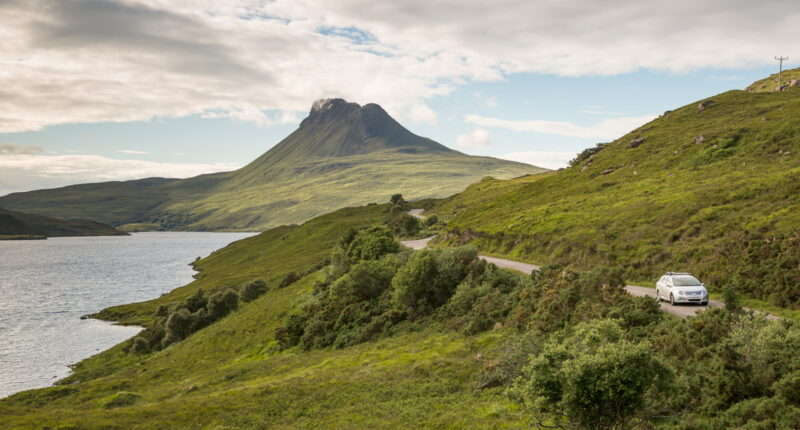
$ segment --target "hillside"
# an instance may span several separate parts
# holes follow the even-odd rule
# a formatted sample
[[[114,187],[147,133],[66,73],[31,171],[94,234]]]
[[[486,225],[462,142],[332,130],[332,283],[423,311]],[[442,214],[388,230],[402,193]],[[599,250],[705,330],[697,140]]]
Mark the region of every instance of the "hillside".
[[[101,315],[148,326],[141,335],[75,365],[74,374],[50,388],[22,392],[0,400],[1,427],[11,429],[129,429],[398,428],[537,428],[539,423],[563,423],[579,429],[626,428],[615,424],[633,424],[643,428],[792,428],[800,416],[796,395],[800,326],[790,321],[769,321],[730,309],[711,309],[689,319],[666,318],[653,299],[626,295],[620,271],[600,269],[585,274],[553,266],[524,278],[478,261],[474,248],[413,252],[401,250],[384,224],[391,213],[388,204],[345,209],[310,220],[301,226],[280,227],[235,243],[196,263],[201,274],[190,284],[152,301],[111,308]],[[166,327],[165,343],[148,341],[159,327]],[[229,296],[236,303],[211,320]]]
[[[92,219],[129,229],[144,228],[168,230],[260,230],[284,224],[298,223],[338,208],[385,200],[386,196],[400,192],[410,199],[448,196],[487,176],[505,179],[545,171],[534,166],[486,157],[469,156],[412,133],[394,120],[379,105],[369,104],[362,106],[339,99],[317,101],[298,129],[257,159],[237,171],[205,175],[182,180],[152,178],[134,181],[78,185],[55,189],[11,194],[0,198],[0,207],[45,215]]]
[[[54,237],[77,236],[100,236],[127,235],[127,233],[117,230],[112,227],[98,222],[81,220],[65,220],[7,210],[0,208],[0,239],[7,238],[22,239],[28,237]]]
[[[792,87],[780,92],[729,91],[676,109],[610,143],[585,151],[564,171],[506,181],[488,179],[470,186],[466,191],[441,202],[428,204],[432,212],[448,222],[445,244],[472,244],[488,252],[538,264],[559,263],[586,270],[601,265],[625,267],[628,280],[653,281],[665,271],[688,271],[699,275],[716,291],[731,285],[750,295],[781,306],[800,307],[800,239],[800,88]]]

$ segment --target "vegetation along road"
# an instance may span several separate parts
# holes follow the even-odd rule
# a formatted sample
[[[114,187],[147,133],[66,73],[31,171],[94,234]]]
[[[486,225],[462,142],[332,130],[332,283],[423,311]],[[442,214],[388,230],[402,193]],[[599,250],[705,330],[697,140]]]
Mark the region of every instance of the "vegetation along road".
[[[499,267],[529,274],[536,270],[540,270],[540,266],[501,258],[485,256],[481,255],[480,258],[494,264]],[[694,315],[706,308],[701,306],[685,305],[674,306],[662,301],[661,306],[662,311],[684,318]],[[640,286],[626,285],[626,291],[635,296],[647,296],[655,298],[655,289]],[[416,240],[403,241],[402,244],[415,250],[419,250],[425,248],[434,236]],[[425,218],[422,214],[423,209],[413,209],[408,212],[412,216],[419,219]],[[717,307],[725,306],[721,301],[710,300],[708,306]],[[776,317],[769,316],[771,319]]]

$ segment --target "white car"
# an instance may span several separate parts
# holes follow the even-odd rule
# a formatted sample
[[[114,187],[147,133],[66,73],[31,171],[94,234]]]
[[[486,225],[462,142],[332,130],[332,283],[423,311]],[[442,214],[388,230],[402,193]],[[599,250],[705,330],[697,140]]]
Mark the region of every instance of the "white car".
[[[706,306],[709,300],[708,292],[702,283],[689,273],[681,273],[667,272],[656,284],[656,296],[659,301],[667,300],[673,305],[680,303],[697,303]]]

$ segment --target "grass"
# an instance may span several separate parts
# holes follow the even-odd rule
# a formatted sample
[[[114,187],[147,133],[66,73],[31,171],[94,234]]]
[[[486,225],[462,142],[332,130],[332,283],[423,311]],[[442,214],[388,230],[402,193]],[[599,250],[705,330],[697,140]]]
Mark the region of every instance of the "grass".
[[[800,87],[777,93],[751,93],[733,90],[710,98],[715,102],[700,112],[696,102],[675,110],[610,143],[592,158],[566,170],[510,180],[484,179],[451,198],[426,204],[428,211],[449,223],[440,242],[450,245],[470,242],[486,253],[538,264],[556,263],[584,270],[604,265],[625,267],[628,279],[651,279],[667,271],[689,271],[706,280],[713,292],[726,285],[735,269],[747,234],[761,238],[800,230],[800,202],[796,198],[800,191]],[[631,149],[631,139],[644,136],[644,143]]]
[[[142,356],[123,352],[123,344],[78,363],[72,375],[55,387],[28,391],[0,400],[3,428],[38,428],[64,426],[111,429],[318,428],[519,428],[524,425],[521,414],[499,390],[475,390],[475,375],[484,363],[478,354],[486,356],[500,347],[507,334],[503,329],[470,336],[442,331],[436,327],[339,350],[328,349],[305,352],[295,349],[279,351],[272,333],[308,295],[317,276],[314,272],[286,288],[276,289],[276,282],[285,272],[307,270],[326,256],[332,245],[348,227],[382,222],[387,217],[388,205],[344,209],[312,220],[300,226],[278,228],[230,245],[197,263],[202,275],[194,282],[154,301],[113,308],[102,314],[129,323],[146,323],[155,306],[184,297],[198,288],[210,289],[256,278],[268,279],[270,291],[222,320],[161,351]]]

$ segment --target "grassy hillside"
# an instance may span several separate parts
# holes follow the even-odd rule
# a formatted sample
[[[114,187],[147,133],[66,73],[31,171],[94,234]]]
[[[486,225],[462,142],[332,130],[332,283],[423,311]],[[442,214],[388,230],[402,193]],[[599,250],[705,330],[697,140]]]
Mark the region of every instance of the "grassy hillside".
[[[800,87],[785,91],[768,93],[731,91],[681,107],[602,147],[583,152],[570,168],[549,174],[507,181],[485,180],[469,187],[465,192],[432,205],[432,211],[449,222],[444,242],[452,244],[470,243],[490,252],[540,264],[557,263],[588,270],[599,265],[619,265],[626,268],[628,279],[654,279],[667,270],[694,272],[718,289],[725,286],[741,286],[746,292],[782,305],[800,305],[799,276],[797,269],[800,215]]]
[[[237,171],[205,175],[182,180],[152,179],[79,185],[55,189],[11,194],[0,198],[0,206],[16,210],[46,215],[99,220],[129,230],[153,229],[170,230],[262,230],[276,226],[301,222],[339,208],[384,200],[386,196],[400,192],[410,199],[448,196],[486,176],[506,179],[544,171],[539,167],[487,157],[470,156],[447,148],[429,139],[415,135],[400,125],[378,106],[373,104],[362,106],[336,99],[319,101],[298,129],[259,158]]]
[[[152,326],[156,305],[190,303],[198,290],[227,289],[257,279],[268,279],[269,291],[181,340],[153,350],[136,350],[137,341],[126,342],[77,364],[75,373],[52,388],[27,391],[0,400],[0,429],[106,429],[421,428],[532,428],[561,424],[580,429],[645,428],[771,428],[794,428],[800,417],[797,400],[800,342],[800,326],[792,321],[767,321],[731,307],[710,310],[686,321],[664,315],[653,299],[626,295],[619,270],[600,268],[586,274],[551,266],[524,278],[479,261],[475,250],[468,247],[439,251],[400,252],[384,222],[391,211],[387,204],[347,209],[313,219],[301,226],[278,228],[238,242],[196,263],[202,272],[195,282],[155,301],[115,308],[105,314]],[[291,271],[307,274],[282,288],[276,282]],[[169,322],[187,308],[173,307]],[[301,328],[300,339],[285,336]],[[329,257],[331,264],[320,268],[320,260]],[[349,227],[372,226],[356,232]]]
[[[87,236],[99,236],[122,235],[128,234],[101,223],[92,221],[58,219],[42,216],[11,211],[0,208],[0,238],[15,239],[42,237]]]
[[[482,365],[475,357],[476,351],[490,351],[500,343],[503,334],[492,332],[470,337],[433,330],[423,330],[343,350],[322,350],[305,352],[295,349],[280,351],[274,339],[274,331],[294,308],[306,299],[317,276],[310,275],[283,289],[275,288],[288,271],[302,272],[314,267],[329,254],[331,248],[347,228],[382,223],[387,216],[387,204],[347,209],[313,219],[301,226],[281,227],[232,244],[197,263],[201,273],[197,280],[153,301],[112,308],[102,315],[129,323],[148,323],[159,305],[184,299],[200,288],[208,291],[258,278],[266,280],[271,289],[268,293],[180,343],[143,357],[123,351],[123,344],[76,365],[74,374],[57,387],[21,393],[0,401],[1,428],[39,428],[62,425],[66,428],[224,428],[296,428],[300,427],[381,428],[490,426],[515,428],[519,423],[514,409],[502,394],[474,391],[474,375]],[[125,407],[112,407],[117,401]]]

